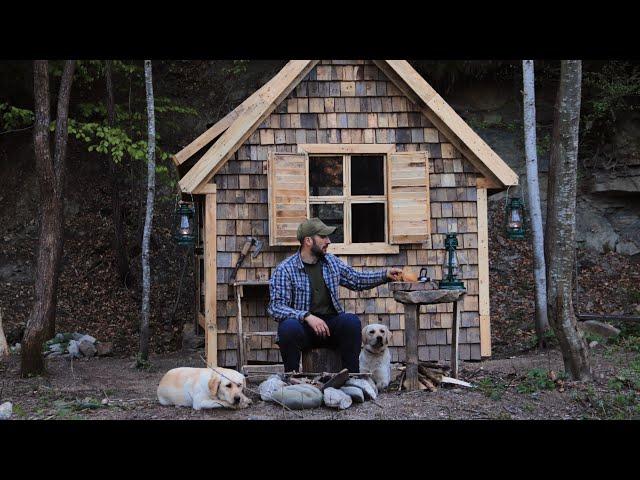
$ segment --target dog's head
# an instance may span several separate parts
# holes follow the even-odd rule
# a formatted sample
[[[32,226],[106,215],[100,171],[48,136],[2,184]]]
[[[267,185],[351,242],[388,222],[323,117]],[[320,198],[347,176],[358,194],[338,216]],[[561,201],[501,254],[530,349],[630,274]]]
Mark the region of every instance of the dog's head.
[[[365,349],[373,353],[378,353],[387,348],[390,337],[390,331],[384,324],[369,324],[362,329],[362,339]]]
[[[242,393],[246,385],[246,380],[245,376],[235,370],[222,368],[214,368],[213,373],[209,382],[209,387],[211,398],[216,398],[228,405],[237,408],[242,408],[252,402]]]

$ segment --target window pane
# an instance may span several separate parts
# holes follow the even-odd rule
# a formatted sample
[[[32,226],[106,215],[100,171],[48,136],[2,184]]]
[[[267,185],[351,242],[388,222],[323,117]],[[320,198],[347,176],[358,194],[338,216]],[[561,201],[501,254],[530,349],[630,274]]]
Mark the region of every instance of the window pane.
[[[351,157],[351,195],[384,195],[383,155],[359,155]]]
[[[309,157],[309,189],[311,197],[312,196],[343,195],[343,156],[333,156],[331,157]]]
[[[335,226],[337,227],[334,233],[329,237],[333,243],[344,243],[344,231],[343,227],[344,219],[344,204],[323,204],[325,205],[314,204],[310,205],[311,216],[320,218],[327,226]]]
[[[352,203],[352,242],[355,243],[381,242],[385,241],[385,203],[362,203],[364,204]]]

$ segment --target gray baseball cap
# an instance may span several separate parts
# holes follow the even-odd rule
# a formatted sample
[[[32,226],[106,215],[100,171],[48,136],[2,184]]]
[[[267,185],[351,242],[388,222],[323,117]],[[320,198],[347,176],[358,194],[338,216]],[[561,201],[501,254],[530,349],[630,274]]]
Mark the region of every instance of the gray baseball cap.
[[[323,236],[332,234],[336,229],[338,227],[330,227],[325,224],[318,218],[314,217],[309,219],[305,221],[300,224],[297,230],[297,238],[300,242],[306,237],[311,237],[315,235],[319,235]]]

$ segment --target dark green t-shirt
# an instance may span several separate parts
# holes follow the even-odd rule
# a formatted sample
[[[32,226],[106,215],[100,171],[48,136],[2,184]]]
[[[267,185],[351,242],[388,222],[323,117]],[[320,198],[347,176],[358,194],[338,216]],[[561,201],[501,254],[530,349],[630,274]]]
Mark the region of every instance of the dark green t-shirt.
[[[308,276],[310,281],[312,298],[311,299],[311,306],[310,310],[312,314],[319,316],[335,316],[337,313],[332,303],[330,292],[324,280],[321,261],[318,261],[314,264],[310,264],[303,262],[305,271]]]

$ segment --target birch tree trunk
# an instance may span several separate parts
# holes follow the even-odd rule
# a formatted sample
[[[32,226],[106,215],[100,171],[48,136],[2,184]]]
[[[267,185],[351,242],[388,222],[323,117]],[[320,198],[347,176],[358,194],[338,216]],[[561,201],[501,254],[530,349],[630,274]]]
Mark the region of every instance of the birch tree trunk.
[[[535,292],[535,326],[539,347],[545,347],[545,334],[549,327],[547,315],[547,297],[544,249],[544,235],[542,225],[537,155],[534,68],[533,60],[523,60],[523,106],[525,146],[528,200],[533,236],[534,270]]]
[[[0,309],[0,361],[1,361],[9,357],[10,353],[9,345],[8,344],[3,330],[2,319],[2,313]]]
[[[49,144],[50,107],[48,61],[34,61],[34,86],[35,108],[34,145],[36,164],[40,193],[40,232],[35,279],[34,306],[26,325],[22,343],[21,356],[21,376],[37,375],[44,372],[44,361],[42,353],[42,343],[55,335],[55,315],[58,280],[63,248],[63,231],[64,225],[63,206],[63,189],[66,170],[65,163],[68,134],[68,108],[75,64],[72,59],[65,62],[58,96],[54,154],[52,159]]]
[[[107,158],[109,173],[111,184],[112,209],[114,228],[113,246],[116,257],[119,277],[122,284],[128,287],[131,285],[129,261],[126,248],[126,240],[124,228],[123,215],[122,207],[119,194],[119,177],[121,169],[116,165],[113,159]],[[111,70],[112,60],[105,60],[105,78],[107,94],[107,111],[108,123],[110,127],[114,127],[116,122],[115,115],[115,102],[113,89],[112,72]]]
[[[148,360],[149,348],[149,314],[150,280],[149,247],[153,216],[155,185],[155,132],[154,101],[152,79],[152,66],[150,60],[144,60],[148,124],[148,176],[146,214],[143,235],[142,252],[143,287],[142,310],[142,315],[140,337],[140,358],[145,361]]]
[[[590,380],[592,376],[587,347],[581,332],[578,330],[572,302],[572,284],[574,268],[576,191],[577,185],[577,163],[579,120],[581,97],[581,61],[568,61],[561,61],[561,75],[555,111],[550,164],[548,201],[545,242],[545,254],[547,262],[547,287],[549,319],[561,348],[565,369],[574,380]]]

